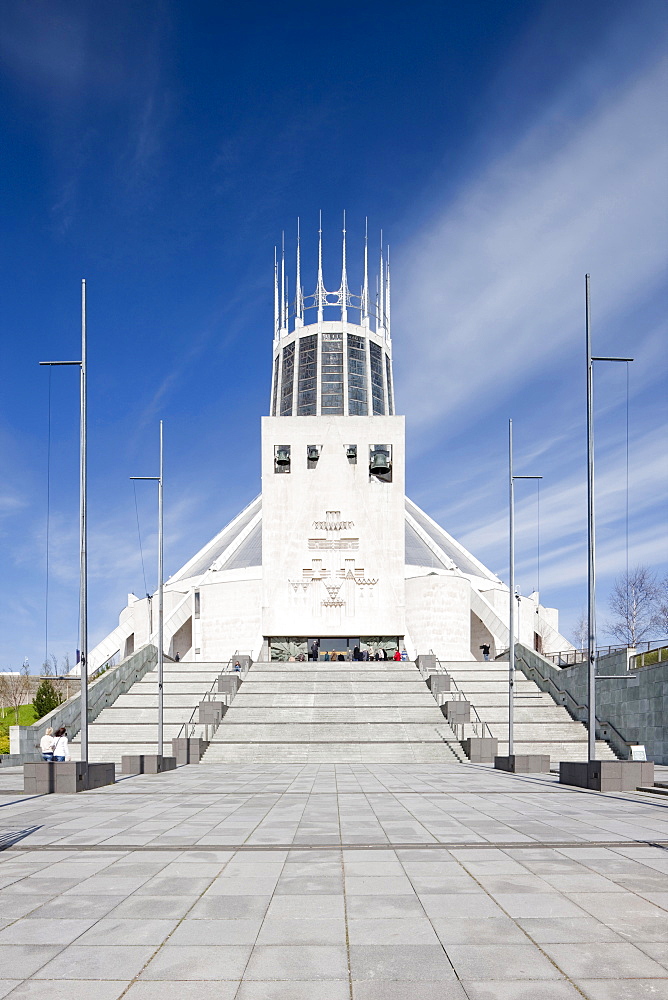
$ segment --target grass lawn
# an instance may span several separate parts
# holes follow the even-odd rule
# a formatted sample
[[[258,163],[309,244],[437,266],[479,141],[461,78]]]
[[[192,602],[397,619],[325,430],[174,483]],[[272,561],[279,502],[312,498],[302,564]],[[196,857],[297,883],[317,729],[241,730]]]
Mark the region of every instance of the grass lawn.
[[[9,727],[16,724],[16,716],[14,710],[10,708],[0,709],[0,754],[8,754],[10,749],[9,744]],[[18,724],[22,726],[28,726],[33,724],[36,720],[32,703],[19,706],[19,717]]]
[[[36,720],[32,703],[19,706],[19,714],[18,725],[23,726],[28,726],[33,724]],[[0,726],[5,727],[17,724],[16,720],[16,716],[13,708],[0,709]]]

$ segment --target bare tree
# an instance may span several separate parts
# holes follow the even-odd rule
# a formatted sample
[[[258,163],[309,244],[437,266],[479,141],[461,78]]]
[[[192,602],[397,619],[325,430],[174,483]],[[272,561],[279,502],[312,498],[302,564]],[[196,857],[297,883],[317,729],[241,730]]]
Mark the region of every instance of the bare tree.
[[[32,685],[28,664],[24,664],[19,672],[3,675],[0,679],[2,690],[2,702],[14,711],[17,726],[19,723],[19,708],[30,700]]]
[[[588,619],[586,610],[582,609],[572,632],[572,638],[576,649],[583,651],[587,649],[588,643]]]
[[[609,600],[609,608],[613,616],[608,623],[608,631],[623,643],[633,646],[644,639],[650,638],[658,632],[658,608],[660,597],[660,592],[655,573],[646,566],[639,565],[618,577],[615,581]]]
[[[657,602],[656,627],[660,638],[668,637],[668,574],[661,582],[659,586],[659,592]]]

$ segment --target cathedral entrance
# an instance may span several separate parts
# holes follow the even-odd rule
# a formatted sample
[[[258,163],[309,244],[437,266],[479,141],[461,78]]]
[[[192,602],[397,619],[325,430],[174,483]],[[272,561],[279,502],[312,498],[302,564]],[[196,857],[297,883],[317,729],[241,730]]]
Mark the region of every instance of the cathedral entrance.
[[[340,662],[370,660],[392,660],[398,649],[401,653],[403,636],[320,637],[316,636],[306,637],[283,637],[271,637],[267,640],[271,661],[292,662],[316,661],[321,662]]]

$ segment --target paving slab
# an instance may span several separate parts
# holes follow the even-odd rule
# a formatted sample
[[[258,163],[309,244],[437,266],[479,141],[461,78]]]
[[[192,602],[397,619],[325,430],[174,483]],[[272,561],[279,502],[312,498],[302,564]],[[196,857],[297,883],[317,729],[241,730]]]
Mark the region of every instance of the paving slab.
[[[110,1000],[157,1000],[173,995],[182,1000],[484,1000],[668,1000],[668,814],[663,803],[635,793],[601,793],[560,786],[552,775],[515,775],[482,765],[430,763],[257,763],[187,765],[158,777],[138,774],[107,788],[57,798],[0,792],[2,835],[9,848],[0,852],[0,997]]]

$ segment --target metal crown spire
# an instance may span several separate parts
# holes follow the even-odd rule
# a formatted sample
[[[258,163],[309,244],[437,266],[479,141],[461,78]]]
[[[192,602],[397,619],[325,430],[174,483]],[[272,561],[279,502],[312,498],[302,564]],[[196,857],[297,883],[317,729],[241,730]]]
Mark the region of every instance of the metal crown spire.
[[[280,328],[283,329],[286,327],[285,288],[285,235],[283,231],[282,236],[282,248],[281,271],[280,313]]]
[[[378,318],[379,327],[384,329],[385,325],[385,320],[384,316],[385,312],[384,291],[384,270],[383,247],[383,235],[381,229],[380,234],[380,250],[379,273],[379,295]]]
[[[279,304],[278,281],[277,247],[274,247],[274,334],[276,339],[279,335]]]
[[[386,315],[386,330],[388,339],[390,338],[391,322],[390,288],[390,248],[388,244],[387,250],[386,271],[385,307]]]
[[[334,320],[334,309],[338,309],[341,323],[353,322],[371,330],[386,339],[390,338],[390,265],[389,248],[384,246],[382,229],[380,233],[380,248],[379,271],[376,275],[376,293],[373,301],[370,285],[369,261],[368,218],[365,222],[363,268],[363,282],[353,294],[350,288],[348,274],[347,243],[347,214],[344,210],[342,230],[341,271],[340,287],[329,292],[325,286],[323,268],[323,241],[322,212],[319,213],[317,281],[314,293],[305,295],[302,282],[301,243],[301,219],[297,217],[296,248],[296,265],[294,291],[290,299],[288,269],[286,265],[286,234],[282,232],[280,262],[277,247],[274,248],[274,317],[275,339],[279,339],[310,323],[322,324],[327,316]],[[360,314],[353,319],[350,312]]]
[[[362,292],[361,315],[362,321],[362,325],[368,325],[369,321],[369,297],[368,274],[368,216],[365,220],[364,266],[364,280]]]
[[[317,303],[317,319],[320,324],[323,321],[324,313],[324,308],[326,297],[326,292],[324,287],[322,261],[322,211],[320,211],[319,218],[319,231],[318,254],[318,282],[316,295]]]
[[[341,289],[342,322],[347,322],[347,310],[349,295],[347,276],[346,245],[346,228],[345,209],[343,215],[342,246],[342,266]]]
[[[298,216],[297,221],[297,237],[296,260],[296,286],[295,309],[296,324],[301,325],[303,318],[303,302],[301,278],[301,262],[300,239],[300,220]]]

